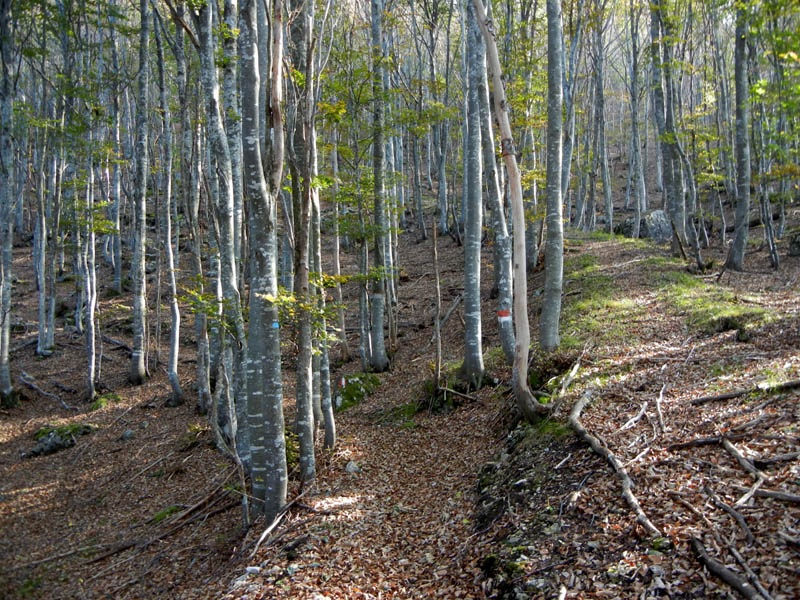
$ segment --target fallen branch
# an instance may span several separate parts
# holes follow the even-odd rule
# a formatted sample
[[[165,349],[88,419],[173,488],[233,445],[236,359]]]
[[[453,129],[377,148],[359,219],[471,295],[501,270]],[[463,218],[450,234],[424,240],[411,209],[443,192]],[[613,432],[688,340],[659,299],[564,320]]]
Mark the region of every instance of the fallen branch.
[[[451,388],[447,387],[439,387],[439,392],[445,392],[450,393],[463,398],[475,402],[479,400],[476,397],[466,394],[457,391]]]
[[[102,335],[101,339],[117,347],[118,348],[123,349],[131,353],[133,352],[133,349],[127,344],[119,340],[110,337],[106,335]]]
[[[740,440],[752,436],[746,433],[739,433],[741,434],[733,435],[713,436],[691,440],[684,442],[680,442],[669,445],[666,449],[672,451],[672,450],[719,444],[725,439],[730,440]]]
[[[800,538],[794,537],[785,532],[779,531],[778,535],[784,542],[788,544],[796,547],[800,547]]]
[[[725,393],[717,395],[707,396],[696,398],[691,401],[691,405],[699,405],[714,401],[719,401],[732,399],[756,392],[762,392],[771,393],[789,390],[800,387],[800,379],[771,384],[763,384],[745,389],[735,390]]]
[[[728,545],[729,550],[746,573],[750,582],[766,600],[772,600],[771,595],[763,586],[755,573],[744,558],[733,545],[729,544]]]
[[[721,442],[722,446],[728,451],[747,472],[751,474],[755,480],[767,478],[758,470],[749,459],[748,459],[733,445],[729,439],[723,438]]]
[[[718,508],[720,508],[732,516],[739,526],[745,532],[747,546],[751,545],[754,541],[754,537],[751,530],[747,524],[743,516],[733,508],[720,499],[716,493],[712,489],[707,486],[705,486],[704,490]]]
[[[439,324],[440,331],[452,315],[455,310],[461,302],[463,298],[463,294],[459,294],[454,300],[452,304],[443,317]],[[434,334],[423,349],[423,351],[427,350],[433,342],[435,336]]]
[[[690,540],[698,559],[708,570],[711,573],[732,587],[748,600],[763,600],[763,598],[751,584],[740,577],[721,563],[710,556],[708,554],[702,543],[698,538],[694,537]]]
[[[576,402],[569,416],[569,424],[576,433],[589,444],[594,451],[606,459],[620,478],[623,491],[623,496],[633,510],[639,523],[654,537],[661,537],[661,531],[654,526],[644,512],[632,491],[633,484],[627,472],[622,464],[612,452],[604,445],[600,439],[588,433],[580,421],[580,415],[584,408],[591,398],[591,393],[587,392]]]
[[[765,468],[778,463],[792,461],[800,457],[800,452],[791,452],[793,453],[781,454],[770,457],[757,458],[752,461],[754,465],[759,468]]]
[[[639,412],[635,416],[630,418],[618,431],[620,432],[631,428],[644,416],[648,405],[648,401],[644,401],[642,405]]]
[[[19,379],[23,384],[37,392],[41,395],[58,401],[66,410],[77,410],[77,408],[71,406],[66,403],[57,395],[48,392],[40,388],[35,382],[34,378],[24,371],[22,371]]]
[[[254,557],[260,546],[271,532],[275,529],[282,519],[294,505],[298,503],[301,498],[305,495],[309,488],[307,488],[281,509],[267,528],[262,533],[257,541],[253,550],[248,557],[250,559]]]
[[[793,494],[777,490],[761,489],[754,490],[754,495],[758,497],[770,498],[800,504],[800,495]],[[749,489],[742,486],[735,485],[735,488],[742,490]]]
[[[12,570],[28,568],[69,557],[78,553],[91,551],[97,549],[97,545],[90,545],[77,548],[40,559],[19,565],[15,565],[11,567]]]
[[[662,387],[656,400],[656,406],[659,423],[662,433],[666,433],[666,430],[662,411],[661,406],[663,399],[663,395],[667,385],[665,382]]]

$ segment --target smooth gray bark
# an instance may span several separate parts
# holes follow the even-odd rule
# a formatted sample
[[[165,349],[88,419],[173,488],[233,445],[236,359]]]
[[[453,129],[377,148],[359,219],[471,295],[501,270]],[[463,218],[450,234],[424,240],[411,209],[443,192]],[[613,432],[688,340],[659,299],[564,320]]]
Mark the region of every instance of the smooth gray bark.
[[[286,503],[288,480],[285,447],[280,350],[280,329],[277,306],[270,300],[277,296],[277,199],[283,164],[283,126],[281,110],[282,24],[281,3],[276,0],[271,3],[273,28],[270,77],[265,86],[261,85],[258,43],[265,33],[259,33],[256,0],[243,0],[240,7],[243,128],[243,182],[249,205],[250,265],[251,285],[246,368],[247,396],[247,424],[250,431],[253,508],[270,523]],[[268,107],[271,118],[272,135],[268,135],[272,159],[269,183],[264,170],[261,151],[261,131],[270,131],[260,123]],[[270,100],[270,106],[261,108],[260,99]]]
[[[374,265],[379,276],[375,277],[372,283],[370,324],[372,336],[372,351],[370,365],[375,372],[385,371],[389,366],[384,334],[384,317],[386,301],[384,290],[384,279],[390,275],[386,271],[385,237],[389,234],[386,217],[384,175],[385,125],[384,117],[385,105],[383,74],[384,66],[383,44],[382,40],[383,0],[371,0],[371,40],[373,103],[373,119],[372,128],[374,193],[373,191],[374,235]]]
[[[492,213],[492,226],[494,230],[494,272],[497,297],[496,308],[499,336],[505,359],[509,365],[513,363],[515,343],[512,312],[513,296],[512,255],[512,243],[509,234],[504,211],[497,166],[490,106],[487,69],[484,44],[480,44],[477,48],[480,74],[478,85],[478,97],[480,113],[483,172],[486,184],[488,204]]]
[[[495,116],[499,124],[501,136],[501,150],[508,174],[509,192],[513,220],[514,260],[514,320],[516,341],[512,380],[512,385],[517,405],[525,418],[530,420],[547,411],[531,394],[528,382],[528,361],[530,346],[530,334],[527,310],[527,281],[525,275],[525,230],[521,176],[517,162],[510,122],[507,110],[508,106],[503,85],[501,68],[495,39],[486,21],[486,15],[480,0],[471,0],[487,50],[487,63],[490,70],[495,92],[494,97],[494,106]]]
[[[136,385],[143,383],[147,375],[145,362],[146,294],[146,276],[145,272],[146,252],[146,213],[147,185],[149,168],[148,153],[148,102],[149,68],[148,60],[149,48],[149,6],[147,0],[140,0],[140,12],[141,22],[139,56],[139,73],[137,87],[135,181],[135,192],[134,256],[131,267],[133,276],[133,340],[129,378],[130,382]]]
[[[741,6],[736,11],[735,47],[734,64],[736,125],[735,129],[736,143],[735,147],[736,167],[736,199],[734,235],[725,264],[726,268],[737,271],[743,270],[749,230],[750,188],[751,177],[749,127],[749,90],[747,72],[747,58],[746,53],[749,21],[746,8]]]
[[[159,27],[162,23],[155,12],[158,22],[154,24],[155,39],[157,47],[159,100],[162,130],[163,176],[164,228],[162,242],[165,251],[167,266],[167,275],[169,287],[170,324],[170,342],[167,372],[172,394],[171,405],[180,405],[184,399],[177,371],[180,340],[180,316],[172,239],[172,166],[173,158],[172,127],[165,74],[163,47]]]
[[[547,133],[546,196],[546,222],[545,277],[540,324],[540,346],[546,353],[555,350],[559,344],[559,328],[563,282],[563,233],[561,179],[562,169],[562,116],[563,96],[562,87],[564,63],[563,58],[562,21],[560,0],[547,0],[548,56],[548,110]]]
[[[468,3],[466,13],[468,40],[467,44],[468,94],[468,111],[467,115],[468,127],[466,190],[466,207],[464,267],[464,304],[465,338],[464,359],[459,371],[459,377],[471,388],[475,389],[481,386],[484,373],[482,348],[480,281],[482,221],[482,180],[479,88],[483,76],[478,48],[484,47],[477,21],[474,8]]]

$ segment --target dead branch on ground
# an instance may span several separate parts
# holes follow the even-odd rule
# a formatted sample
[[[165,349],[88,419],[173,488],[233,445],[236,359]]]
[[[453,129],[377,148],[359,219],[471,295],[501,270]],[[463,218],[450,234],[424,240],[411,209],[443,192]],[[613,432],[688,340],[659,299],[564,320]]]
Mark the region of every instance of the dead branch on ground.
[[[601,440],[587,431],[580,421],[580,415],[584,408],[591,398],[591,392],[586,392],[575,404],[569,416],[569,423],[573,430],[598,454],[606,459],[620,478],[623,491],[623,496],[633,510],[639,523],[654,537],[661,537],[661,531],[654,526],[644,512],[632,491],[633,483],[624,467],[617,457],[609,450]]]

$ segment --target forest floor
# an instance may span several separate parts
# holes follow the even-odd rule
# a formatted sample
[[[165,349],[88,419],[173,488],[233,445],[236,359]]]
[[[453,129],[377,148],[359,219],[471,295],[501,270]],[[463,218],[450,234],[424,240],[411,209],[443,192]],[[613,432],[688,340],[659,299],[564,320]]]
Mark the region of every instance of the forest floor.
[[[545,360],[534,351],[533,382],[555,405],[554,417],[531,426],[517,423],[509,390],[510,372],[499,351],[491,288],[491,247],[485,247],[483,332],[488,384],[468,397],[451,395],[452,407],[436,414],[427,410],[433,361],[434,276],[430,241],[416,245],[413,231],[400,236],[399,340],[390,369],[370,398],[336,415],[340,442],[333,453],[318,453],[318,481],[299,498],[296,483],[289,492],[294,504],[252,557],[257,540],[268,524],[258,522],[244,535],[235,470],[213,447],[205,418],[194,413],[193,354],[182,354],[180,376],[188,401],[175,409],[164,405],[170,392],[163,366],[150,357],[151,380],[139,388],[127,384],[130,298],[109,296],[101,273],[102,380],[106,402],[91,404],[83,400],[84,340],[66,327],[58,331],[55,355],[35,357],[35,296],[28,249],[17,248],[12,375],[24,397],[19,407],[0,411],[0,598],[228,598],[529,598],[725,598],[734,592],[699,563],[693,546],[720,562],[741,581],[756,580],[773,599],[800,597],[800,395],[797,388],[771,391],[768,387],[800,378],[800,258],[787,256],[786,242],[781,243],[782,268],[771,271],[756,228],[746,273],[692,274],[662,246],[623,238],[568,232],[561,351]],[[449,238],[440,239],[442,311],[457,305],[443,331],[444,369],[450,385],[463,351],[463,251]],[[618,458],[634,482],[633,492],[659,535],[646,532],[623,497],[620,477],[566,425],[569,409],[588,392],[592,398],[580,417],[587,430]],[[91,423],[92,433],[75,436],[75,446],[55,454],[27,458],[41,427]],[[530,278],[531,319],[534,333],[543,274],[540,270]],[[183,349],[193,348],[192,316],[183,310]],[[291,359],[285,361],[287,414],[293,411]],[[337,378],[358,372],[356,359],[335,370]],[[718,244],[705,254],[719,265],[725,258]],[[68,301],[76,284],[64,281],[59,295]],[[698,398],[741,392],[696,404]],[[355,284],[348,284],[348,301],[356,299]],[[22,384],[21,376],[47,394]]]

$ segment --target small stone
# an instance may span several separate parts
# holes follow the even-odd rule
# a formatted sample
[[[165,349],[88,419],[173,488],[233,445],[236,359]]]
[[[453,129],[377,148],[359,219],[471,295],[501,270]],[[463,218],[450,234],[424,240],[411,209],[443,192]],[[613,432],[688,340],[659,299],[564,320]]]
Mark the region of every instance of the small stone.
[[[129,441],[135,438],[136,437],[136,433],[131,429],[126,429],[122,434],[120,438],[123,441]]]
[[[261,569],[260,567],[256,566],[249,566],[247,567],[246,568],[246,572],[251,575],[256,575],[260,573]]]
[[[149,423],[147,421],[143,421],[140,425],[140,426],[142,429],[146,429],[149,427]]]
[[[354,474],[362,472],[362,470],[359,466],[358,464],[353,461],[349,461],[346,466],[345,469],[346,472]]]

